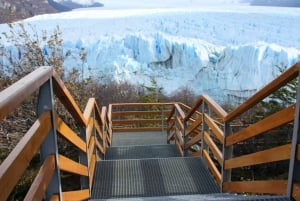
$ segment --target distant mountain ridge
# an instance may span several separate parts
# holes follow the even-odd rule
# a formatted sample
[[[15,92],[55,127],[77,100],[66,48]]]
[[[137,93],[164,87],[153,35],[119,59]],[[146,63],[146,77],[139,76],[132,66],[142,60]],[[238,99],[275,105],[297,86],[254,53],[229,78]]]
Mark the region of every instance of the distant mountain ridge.
[[[25,0],[17,1],[5,0],[1,0],[0,3],[0,24],[5,23],[9,23],[28,18],[37,15],[49,13],[65,12],[74,9],[86,7],[100,7],[104,5],[100,3],[95,3],[91,5],[82,5],[78,3],[75,3],[70,0],[64,1],[58,3],[53,0],[38,0],[40,1],[32,0]]]

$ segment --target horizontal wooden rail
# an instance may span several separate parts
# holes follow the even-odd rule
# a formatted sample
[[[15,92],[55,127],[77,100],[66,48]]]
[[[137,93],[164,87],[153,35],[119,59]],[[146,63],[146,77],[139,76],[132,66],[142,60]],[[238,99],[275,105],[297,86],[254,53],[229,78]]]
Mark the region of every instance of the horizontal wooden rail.
[[[195,121],[189,126],[188,127],[186,132],[186,136],[188,136],[196,129],[202,124],[202,118],[199,118]]]
[[[297,157],[297,160],[300,161],[300,145],[298,145],[297,148],[297,155],[296,153]]]
[[[70,128],[58,117],[56,115],[56,122],[57,130],[61,135],[63,137],[78,148],[83,152],[86,153],[86,145],[84,141]]]
[[[13,150],[9,155],[2,163],[0,167],[0,194],[2,199],[5,200],[7,199],[10,193],[17,183],[27,167],[28,167],[30,162],[33,157],[37,152],[40,146],[51,128],[50,122],[51,118],[50,112],[44,112],[28,131]]]
[[[294,183],[292,189],[292,194],[293,198],[297,201],[300,200],[300,183]]]
[[[280,111],[256,123],[251,125],[245,129],[242,130],[234,134],[227,137],[226,140],[225,145],[228,146],[232,145],[245,140],[263,133],[275,128],[283,125],[293,121],[294,117],[295,105],[293,105]]]
[[[161,124],[162,122],[162,120],[160,119],[131,119],[127,120],[125,119],[123,120],[112,120],[112,124],[115,125],[124,125],[128,124],[132,125],[139,124],[152,124],[150,123],[157,124]]]
[[[0,96],[0,121],[16,108],[28,97],[34,92],[38,90],[43,84],[49,80],[52,75],[52,68],[50,67],[41,67],[37,69],[37,70],[18,81],[11,86],[1,91]]]
[[[223,119],[227,116],[227,112],[218,104],[212,99],[208,96],[206,95],[202,95],[197,101],[190,111],[186,114],[185,121],[186,121],[193,115],[203,102],[204,102],[209,105],[209,106],[217,115],[218,116]]]
[[[39,171],[32,184],[24,199],[24,201],[43,200],[44,195],[49,184],[51,180],[54,173],[55,167],[55,156],[53,155],[49,155],[45,160]]]
[[[291,149],[291,144],[286,144],[288,145],[284,145],[266,150],[238,157],[227,160],[225,160],[224,167],[226,169],[228,169],[242,167],[260,164],[290,159]]]
[[[223,189],[228,192],[245,193],[270,194],[283,195],[287,194],[286,193],[287,185],[287,181],[285,180],[268,180],[266,181],[245,181],[225,182],[223,185]]]
[[[90,198],[90,190],[88,189],[85,189],[81,190],[67,192],[63,192],[62,195],[63,200],[86,200]]]
[[[158,110],[156,111],[120,111],[112,112],[112,117],[127,116],[143,116],[160,115],[168,116],[172,113],[171,112],[170,110],[164,110],[162,111]]]
[[[192,138],[184,145],[184,149],[188,149],[189,148],[198,142],[202,140],[202,138],[201,134],[199,134],[197,135]]]
[[[226,116],[224,120],[226,121],[230,121],[232,120],[241,114],[248,110],[262,100],[280,88],[285,85],[290,81],[298,76],[300,69],[300,62],[299,62],[294,65],[267,85],[260,90],[255,94],[248,99],[242,104],[234,110],[227,115]]]
[[[81,164],[66,157],[62,155],[59,155],[59,159],[60,167],[59,165],[60,170],[66,171],[67,172],[76,174],[84,176],[88,176],[88,171],[87,167]]]

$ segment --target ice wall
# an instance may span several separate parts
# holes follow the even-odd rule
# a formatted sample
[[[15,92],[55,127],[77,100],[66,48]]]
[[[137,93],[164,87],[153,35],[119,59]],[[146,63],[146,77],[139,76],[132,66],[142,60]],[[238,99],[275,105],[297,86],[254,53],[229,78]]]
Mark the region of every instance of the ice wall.
[[[207,93],[219,101],[227,101],[228,97],[234,96],[239,97],[247,97],[279,75],[279,71],[278,67],[282,68],[290,66],[300,60],[300,50],[293,48],[286,48],[273,44],[260,43],[252,44],[246,44],[238,46],[217,46],[201,40],[189,38],[177,37],[158,34],[152,37],[139,34],[131,35],[107,37],[90,44],[86,44],[80,40],[75,43],[70,43],[64,47],[67,49],[79,49],[85,47],[88,54],[87,66],[92,67],[95,73],[104,76],[104,80],[127,80],[135,84],[149,84],[151,78],[155,78],[167,94],[182,86],[188,86],[194,90],[197,94]]]

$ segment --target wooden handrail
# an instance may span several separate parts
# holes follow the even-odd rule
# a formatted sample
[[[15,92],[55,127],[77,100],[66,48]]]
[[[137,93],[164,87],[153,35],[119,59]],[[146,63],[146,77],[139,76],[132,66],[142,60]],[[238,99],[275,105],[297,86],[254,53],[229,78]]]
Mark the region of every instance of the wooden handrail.
[[[242,104],[234,110],[227,115],[224,120],[226,121],[230,121],[235,118],[239,115],[243,113],[262,100],[280,88],[286,84],[290,81],[298,76],[300,69],[300,62],[298,62],[271,82],[260,90],[255,94],[248,99]]]
[[[90,198],[90,191],[93,179],[94,171],[96,162],[96,158],[100,158],[93,149],[98,149],[104,156],[107,144],[98,141],[96,135],[103,138],[103,132],[99,125],[109,125],[107,118],[102,118],[97,104],[94,98],[90,98],[83,114],[61,79],[51,67],[40,67],[0,93],[0,121],[4,118],[33,93],[39,90],[43,93],[49,94],[49,98],[44,96],[40,103],[48,105],[49,111],[43,111],[44,107],[40,108],[42,114],[28,131],[9,155],[3,162],[0,167],[0,188],[1,200],[7,198],[12,190],[19,180],[21,176],[28,166],[31,160],[45,140],[49,140],[52,149],[48,154],[48,147],[45,153],[41,153],[41,155],[45,154],[45,161],[26,196],[25,200],[41,199],[44,195],[52,176],[58,176],[59,169],[68,172],[86,177],[89,177],[90,189],[78,191],[64,192],[60,195],[52,195],[53,200],[59,200],[61,196],[66,198],[74,196],[78,196],[84,199]],[[83,164],[79,163],[61,155],[56,151],[52,151],[57,139],[53,136],[56,132],[77,148],[84,154],[87,154],[87,163]],[[87,128],[80,131],[85,132],[86,139],[82,138],[55,113],[55,105],[51,105],[54,102],[52,94],[55,94],[58,99],[65,107],[79,126]],[[52,154],[56,154],[47,156],[50,152]],[[57,161],[60,166],[56,166]],[[92,132],[94,127],[95,133]]]
[[[37,69],[37,70],[21,79],[14,84],[0,92],[0,121],[16,108],[28,97],[34,92],[38,90],[52,75],[52,68],[50,67],[41,67]]]
[[[55,71],[53,71],[53,89],[55,94],[70,113],[77,123],[82,126],[86,126],[87,125],[87,121],[84,117],[80,109],[76,103],[72,96],[68,90],[65,86],[62,80],[60,79]]]
[[[10,193],[20,178],[23,174],[25,170],[29,165],[30,161],[37,152],[41,144],[46,136],[48,132],[51,128],[50,119],[50,112],[44,112],[24,136],[13,150],[9,155],[2,163],[0,167],[0,194],[2,199],[5,200],[7,199]]]

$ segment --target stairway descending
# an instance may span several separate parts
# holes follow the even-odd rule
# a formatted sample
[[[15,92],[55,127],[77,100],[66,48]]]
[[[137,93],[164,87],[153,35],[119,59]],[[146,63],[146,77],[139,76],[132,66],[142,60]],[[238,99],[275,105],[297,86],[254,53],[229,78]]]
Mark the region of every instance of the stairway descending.
[[[194,201],[198,200],[209,201],[241,201],[245,200],[260,201],[287,201],[291,199],[280,196],[248,196],[220,193],[220,189],[214,180],[202,158],[196,157],[180,157],[175,144],[145,145],[145,139],[140,143],[136,137],[136,146],[131,140],[128,146],[128,139],[132,137],[131,133],[128,138],[122,134],[125,144],[118,142],[116,147],[111,147],[106,150],[105,160],[99,161],[96,164],[91,201],[98,201],[102,200],[115,201],[119,200],[136,201]]]
[[[175,195],[198,194],[203,194],[218,193],[220,190],[209,173],[201,158],[180,157],[175,145],[165,145],[151,145],[120,147],[112,147],[107,150],[106,160],[97,162],[95,173],[95,181],[93,186],[92,197],[94,199],[124,198],[133,197],[145,197],[164,196]]]

